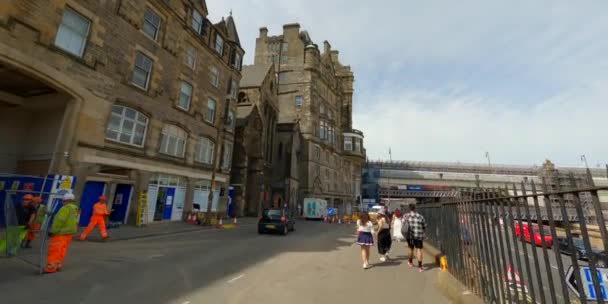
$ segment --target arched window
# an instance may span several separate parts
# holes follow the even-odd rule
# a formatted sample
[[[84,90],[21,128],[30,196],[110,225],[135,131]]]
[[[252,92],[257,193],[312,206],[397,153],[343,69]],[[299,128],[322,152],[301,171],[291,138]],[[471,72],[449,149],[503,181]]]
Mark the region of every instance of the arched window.
[[[162,130],[161,137],[160,152],[169,155],[179,157],[184,157],[187,137],[187,133],[182,129],[174,125],[165,125]]]
[[[142,147],[144,143],[148,124],[148,118],[143,114],[131,108],[119,105],[113,105],[112,110],[106,131],[106,138],[110,140],[119,142],[140,147]]]

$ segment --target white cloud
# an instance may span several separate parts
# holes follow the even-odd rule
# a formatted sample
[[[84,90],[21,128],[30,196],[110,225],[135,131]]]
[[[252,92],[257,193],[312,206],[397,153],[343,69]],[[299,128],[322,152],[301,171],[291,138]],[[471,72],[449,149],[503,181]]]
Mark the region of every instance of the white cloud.
[[[212,20],[217,20],[232,8],[243,46],[248,52],[246,61],[252,62],[255,40],[260,26],[268,26],[272,34],[279,34],[284,23],[299,22],[318,44],[327,38],[340,51],[342,60],[355,70],[356,84],[354,127],[366,132],[366,144],[370,158],[386,158],[389,145],[393,147],[393,158],[416,160],[465,161],[482,162],[486,151],[490,151],[494,162],[528,164],[542,162],[546,156],[561,165],[580,165],[579,154],[586,154],[590,164],[608,161],[607,125],[604,117],[608,112],[608,41],[604,35],[608,31],[607,2],[586,0],[577,2],[553,0],[535,1],[520,0],[488,1],[484,0],[444,1],[437,0],[419,1],[388,0],[378,1],[332,0],[208,0]]]

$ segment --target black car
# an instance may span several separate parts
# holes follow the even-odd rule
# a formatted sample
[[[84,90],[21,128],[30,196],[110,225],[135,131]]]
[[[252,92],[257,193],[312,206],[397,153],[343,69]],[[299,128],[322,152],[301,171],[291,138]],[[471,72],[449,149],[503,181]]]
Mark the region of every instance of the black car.
[[[260,219],[258,223],[258,233],[261,234],[269,232],[278,232],[284,235],[287,235],[289,231],[295,231],[295,220],[292,212],[286,209],[273,208],[264,210]]]
[[[581,260],[588,261],[590,257],[585,248],[583,240],[579,238],[572,238],[573,243],[577,258]],[[598,267],[608,267],[608,253],[599,249],[592,247],[593,254],[595,254],[598,260]],[[563,253],[567,255],[571,255],[575,253],[568,245],[567,238],[560,237],[557,242],[559,250]]]

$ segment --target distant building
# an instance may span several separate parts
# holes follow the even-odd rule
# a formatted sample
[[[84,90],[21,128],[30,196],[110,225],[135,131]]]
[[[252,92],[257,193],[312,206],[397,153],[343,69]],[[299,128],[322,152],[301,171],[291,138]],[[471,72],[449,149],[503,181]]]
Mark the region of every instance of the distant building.
[[[272,200],[275,205],[287,200],[292,208],[302,204],[303,199],[307,197],[317,197],[326,199],[330,206],[340,208],[340,212],[351,213],[352,207],[360,198],[361,170],[365,157],[365,150],[363,146],[363,133],[352,128],[352,101],[354,76],[349,66],[343,65],[339,59],[339,51],[331,49],[330,43],[325,40],[322,53],[306,31],[300,31],[300,24],[288,24],[283,26],[283,34],[278,36],[269,36],[267,28],[261,28],[259,36],[256,40],[255,65],[273,64],[276,74],[279,99],[279,124],[284,145],[278,147],[277,158],[282,159],[289,157],[290,161],[298,161],[298,170],[289,165],[290,170],[284,182],[273,183],[274,194]],[[285,146],[285,142],[290,142],[294,137],[299,134],[299,149]],[[297,170],[299,188],[296,195],[291,194],[295,171]],[[287,134],[294,131],[292,136]]]
[[[226,206],[232,155],[238,87],[241,77],[241,62],[244,55],[233,18],[229,17],[216,24],[210,22],[205,1],[50,1],[23,0],[3,2],[0,11],[0,173],[44,176],[48,173],[77,176],[76,194],[84,211],[91,206],[98,195],[105,194],[113,205],[112,221],[134,223],[141,195],[147,192],[147,206],[143,213],[144,222],[182,220],[185,212],[192,210],[194,201],[204,211],[208,203],[208,193],[213,190],[212,206],[214,211],[224,212]],[[82,215],[81,224],[89,219]]]

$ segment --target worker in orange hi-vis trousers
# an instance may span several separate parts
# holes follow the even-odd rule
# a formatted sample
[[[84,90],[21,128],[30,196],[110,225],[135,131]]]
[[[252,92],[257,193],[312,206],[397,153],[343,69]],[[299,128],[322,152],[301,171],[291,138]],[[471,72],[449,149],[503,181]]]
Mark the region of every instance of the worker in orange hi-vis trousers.
[[[63,262],[67,251],[68,246],[73,236],[77,231],[78,216],[79,212],[78,208],[75,204],[75,197],[72,193],[68,193],[63,196],[63,205],[54,217],[49,233],[50,233],[47,258],[47,264],[44,270],[47,273],[53,273],[61,270],[63,266]]]
[[[108,236],[106,229],[106,226],[104,218],[105,216],[109,215],[109,213],[106,204],[106,197],[102,195],[98,198],[98,202],[94,204],[93,209],[93,213],[91,217],[88,225],[85,229],[80,236],[79,240],[84,241],[95,225],[97,225],[101,235],[102,239],[106,239]]]

